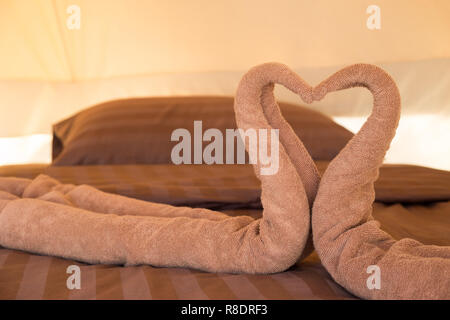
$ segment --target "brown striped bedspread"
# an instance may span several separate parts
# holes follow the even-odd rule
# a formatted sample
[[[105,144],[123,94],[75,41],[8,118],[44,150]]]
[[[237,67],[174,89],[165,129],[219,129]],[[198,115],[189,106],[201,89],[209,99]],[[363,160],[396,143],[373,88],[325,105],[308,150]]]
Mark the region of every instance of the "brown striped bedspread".
[[[53,257],[36,255],[0,247],[0,299],[355,299],[352,295],[336,284],[323,267],[315,253],[285,272],[271,275],[212,274],[194,270],[175,268],[157,268],[149,266],[128,267],[101,265],[90,265]],[[12,176],[32,178],[43,172],[65,183],[88,184],[105,191],[155,202],[210,208],[223,211],[231,215],[249,215],[257,217],[261,214],[260,189],[251,167],[246,165],[211,166],[203,165],[134,165],[51,167],[44,165],[0,166],[0,176]],[[374,215],[384,229],[396,238],[410,237],[427,244],[450,245],[450,172],[435,170],[416,166],[388,165],[382,168],[376,186],[376,202],[374,206]],[[66,283],[69,275],[66,271],[71,264],[81,267],[81,289],[68,290]],[[327,163],[317,162],[321,172],[326,168]]]

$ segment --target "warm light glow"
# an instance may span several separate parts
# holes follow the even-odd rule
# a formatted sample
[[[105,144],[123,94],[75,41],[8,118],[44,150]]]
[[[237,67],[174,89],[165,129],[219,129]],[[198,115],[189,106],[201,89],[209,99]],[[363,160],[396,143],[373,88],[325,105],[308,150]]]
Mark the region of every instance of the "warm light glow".
[[[0,165],[36,163],[51,163],[51,146],[52,136],[49,134],[36,134],[36,135],[8,138],[0,138],[0,150],[2,151],[0,154]]]
[[[450,150],[449,146],[450,136],[450,117],[442,116],[438,114],[426,114],[422,115],[416,115],[402,116],[395,136],[385,158],[385,163],[396,163],[420,165],[439,169],[450,170]],[[351,131],[356,133],[366,120],[366,117],[335,117],[334,120]]]

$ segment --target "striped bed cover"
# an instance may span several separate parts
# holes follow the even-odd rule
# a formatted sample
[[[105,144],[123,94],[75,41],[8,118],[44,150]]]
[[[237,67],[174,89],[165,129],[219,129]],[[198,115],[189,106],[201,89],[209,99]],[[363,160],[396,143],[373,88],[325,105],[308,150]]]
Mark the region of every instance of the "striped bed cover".
[[[0,299],[195,299],[339,299],[349,299],[353,297],[334,282],[326,272],[314,258],[286,272],[272,275],[254,275],[214,274],[193,270],[177,268],[157,268],[149,266],[127,267],[100,265],[87,265],[72,261],[53,257],[34,255],[23,252],[5,249],[0,249]],[[68,290],[66,283],[67,279],[70,275],[65,272],[70,265],[79,265],[81,272],[81,289]]]
[[[43,256],[0,247],[0,299],[356,299],[351,294],[337,284],[324,269],[315,253],[285,272],[271,275],[217,274],[181,268],[159,268],[148,266],[129,267],[105,265],[87,265],[79,262],[47,256]],[[102,190],[146,200],[181,205],[210,208],[223,211],[231,215],[247,214],[257,218],[261,214],[259,185],[250,166],[196,166],[140,165],[53,167],[41,165],[0,167],[0,176],[15,176],[33,178],[41,173],[48,174],[64,183],[89,184]],[[392,192],[380,188],[379,194],[386,194],[387,203],[376,203],[374,215],[394,237],[412,236],[428,244],[450,245],[450,175],[402,166],[393,171],[402,171],[402,175],[410,179],[413,169],[417,182],[411,190],[403,190],[399,180],[392,179],[393,173],[386,174],[386,185]],[[403,193],[409,197],[416,192],[422,196],[428,193],[435,198],[432,203],[397,203],[392,194]],[[81,289],[68,289],[66,282],[69,276],[66,269],[72,265],[80,266],[81,273]],[[419,224],[422,228],[419,233],[415,232]],[[319,169],[323,170],[323,166],[319,164]],[[410,186],[412,181],[406,181]]]

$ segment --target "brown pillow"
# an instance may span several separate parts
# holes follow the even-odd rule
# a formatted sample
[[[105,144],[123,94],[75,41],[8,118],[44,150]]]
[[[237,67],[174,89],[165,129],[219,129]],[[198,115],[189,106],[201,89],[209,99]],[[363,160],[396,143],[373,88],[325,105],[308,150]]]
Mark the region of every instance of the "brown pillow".
[[[141,98],[111,101],[97,105],[82,111],[69,118],[53,125],[53,165],[143,164],[154,164],[171,163],[171,150],[179,141],[171,141],[171,134],[175,129],[186,128],[193,135],[194,120],[202,120],[203,132],[210,128],[218,128],[225,135],[225,129],[236,129],[232,97],[164,97],[162,98]],[[284,116],[301,139],[315,160],[331,160],[354,134],[336,123],[330,118],[318,112],[305,107],[280,103],[280,107]],[[204,146],[210,143],[205,141]]]

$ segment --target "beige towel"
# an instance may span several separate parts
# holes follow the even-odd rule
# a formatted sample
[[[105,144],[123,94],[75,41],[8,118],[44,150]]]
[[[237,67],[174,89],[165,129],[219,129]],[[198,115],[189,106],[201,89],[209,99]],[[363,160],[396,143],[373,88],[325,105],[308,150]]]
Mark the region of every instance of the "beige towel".
[[[328,92],[359,86],[367,87],[373,95],[374,103],[372,114],[360,130],[330,164],[323,175],[313,207],[312,223],[315,248],[323,264],[336,281],[351,292],[362,298],[381,299],[450,299],[450,248],[423,244],[410,238],[396,241],[388,234],[379,228],[379,223],[372,218],[372,207],[374,200],[374,183],[386,152],[395,133],[400,113],[400,96],[394,81],[383,71],[375,66],[359,64],[341,70],[315,87],[313,92],[314,100],[321,100]]]
[[[49,177],[42,175],[33,180],[13,178],[0,178],[0,246],[68,258],[90,263],[137,265],[148,264],[155,266],[188,267],[217,272],[273,273],[285,270],[297,262],[302,253],[306,255],[311,251],[310,226],[310,210],[319,182],[319,174],[310,156],[290,126],[283,119],[273,97],[273,82],[280,82],[305,97],[311,99],[311,88],[287,68],[274,64],[253,69],[242,80],[237,93],[235,109],[240,128],[267,129],[280,128],[279,170],[274,175],[260,175],[260,169],[264,166],[259,161],[254,167],[262,185],[263,218],[256,220],[247,216],[229,217],[221,213],[208,210],[172,206],[147,202],[106,193],[85,185],[78,186],[61,184]],[[261,105],[260,96],[268,103]],[[268,150],[272,150],[269,139]]]

